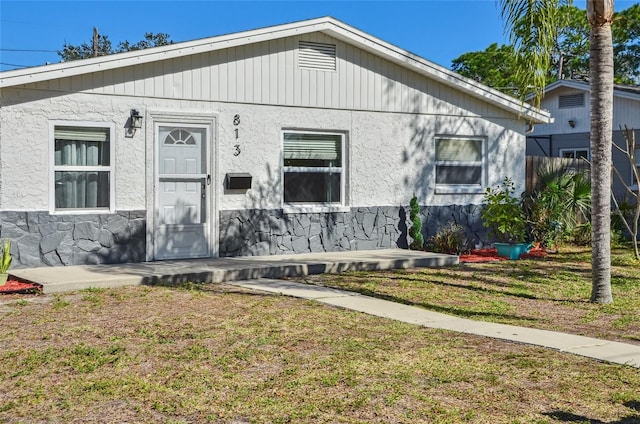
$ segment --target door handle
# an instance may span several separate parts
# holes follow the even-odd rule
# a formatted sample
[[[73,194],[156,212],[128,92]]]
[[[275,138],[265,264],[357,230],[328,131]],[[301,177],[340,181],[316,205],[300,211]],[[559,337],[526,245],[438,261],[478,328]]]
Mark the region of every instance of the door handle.
[[[211,183],[211,176],[209,173],[207,176],[207,185],[210,185]]]

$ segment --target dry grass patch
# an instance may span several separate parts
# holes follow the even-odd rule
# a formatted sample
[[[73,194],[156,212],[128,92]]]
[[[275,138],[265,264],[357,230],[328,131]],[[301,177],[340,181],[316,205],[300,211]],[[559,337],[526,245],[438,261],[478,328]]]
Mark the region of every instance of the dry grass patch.
[[[464,422],[477,423],[630,422],[640,421],[640,369],[605,364],[548,350],[413,326],[302,300],[236,289],[221,285],[204,285],[192,290],[146,287],[85,291],[67,295],[38,297],[5,306],[0,316],[0,422],[266,423],[305,422],[311,423]]]

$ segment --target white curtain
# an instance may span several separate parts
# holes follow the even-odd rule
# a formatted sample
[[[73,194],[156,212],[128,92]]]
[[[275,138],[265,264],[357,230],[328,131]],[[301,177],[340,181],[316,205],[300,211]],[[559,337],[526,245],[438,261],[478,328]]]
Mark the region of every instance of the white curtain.
[[[109,206],[109,129],[97,128],[57,127],[55,131],[55,161],[56,209],[75,208],[97,208]],[[80,170],[69,170],[64,167],[91,167],[94,169]],[[104,171],[95,168],[105,167]]]

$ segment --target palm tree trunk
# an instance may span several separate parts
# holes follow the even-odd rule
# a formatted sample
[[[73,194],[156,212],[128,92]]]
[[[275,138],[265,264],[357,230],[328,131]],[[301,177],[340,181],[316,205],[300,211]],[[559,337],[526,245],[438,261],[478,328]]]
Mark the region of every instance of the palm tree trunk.
[[[592,161],[591,177],[592,185],[592,285],[591,301],[597,303],[612,303],[611,282],[611,229],[611,149],[613,110],[613,85],[614,75],[611,24],[613,12],[613,0],[587,0],[587,12],[590,25],[590,47],[591,123],[591,134],[590,138]]]

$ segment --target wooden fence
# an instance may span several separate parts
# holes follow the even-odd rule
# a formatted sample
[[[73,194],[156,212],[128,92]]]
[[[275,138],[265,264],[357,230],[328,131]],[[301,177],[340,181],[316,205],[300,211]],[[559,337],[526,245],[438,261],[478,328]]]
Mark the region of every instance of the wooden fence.
[[[590,172],[590,164],[582,159],[578,159],[554,157],[532,156],[526,156],[526,182],[525,186],[527,191],[531,191],[536,186],[538,178],[538,171],[548,169],[558,169],[563,168],[570,172]]]

